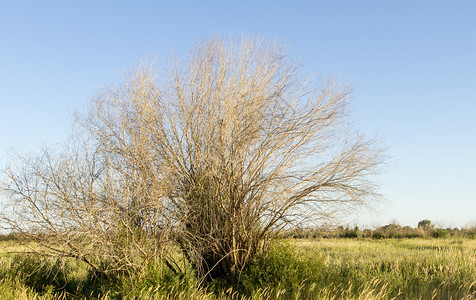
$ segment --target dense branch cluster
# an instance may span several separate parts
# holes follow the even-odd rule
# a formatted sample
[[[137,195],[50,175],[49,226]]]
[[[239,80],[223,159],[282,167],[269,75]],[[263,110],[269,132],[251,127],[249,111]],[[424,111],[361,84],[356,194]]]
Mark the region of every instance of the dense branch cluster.
[[[221,277],[232,283],[236,282],[242,269],[266,246],[272,234],[306,221],[326,218],[330,213],[365,202],[374,192],[370,177],[381,160],[381,155],[372,142],[352,132],[346,119],[349,90],[330,80],[317,87],[309,86],[296,65],[277,44],[245,39],[239,44],[216,39],[196,45],[188,58],[172,63],[166,79],[160,79],[150,64],[145,63],[125,76],[120,85],[103,91],[91,101],[87,115],[79,118],[79,128],[64,151],[56,153],[46,150],[36,158],[22,158],[19,167],[8,172],[4,194],[14,206],[3,218],[13,229],[29,234],[53,253],[77,257],[104,274],[115,271],[138,272],[150,262],[160,260],[178,272],[180,268],[173,263],[173,249],[179,249],[196,272],[205,280]],[[45,237],[54,238],[55,243],[45,242]]]

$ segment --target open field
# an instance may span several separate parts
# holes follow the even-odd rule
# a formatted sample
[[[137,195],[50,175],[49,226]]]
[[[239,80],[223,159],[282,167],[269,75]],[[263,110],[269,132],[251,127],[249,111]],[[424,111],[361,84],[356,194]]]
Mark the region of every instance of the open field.
[[[159,266],[152,266],[149,273],[140,278],[116,278],[114,282],[89,278],[88,268],[80,263],[72,261],[57,261],[40,264],[45,259],[9,254],[5,251],[18,251],[26,249],[10,241],[0,241],[0,299],[29,299],[88,298],[115,299],[119,298],[154,299],[238,299],[242,298],[259,299],[272,299],[277,297],[291,299],[476,299],[476,240],[466,239],[390,239],[380,240],[358,239],[286,239],[271,249],[267,256],[260,258],[243,272],[240,285],[232,289],[226,287],[220,282],[214,282],[205,289],[197,289],[197,280],[192,274],[179,278]]]

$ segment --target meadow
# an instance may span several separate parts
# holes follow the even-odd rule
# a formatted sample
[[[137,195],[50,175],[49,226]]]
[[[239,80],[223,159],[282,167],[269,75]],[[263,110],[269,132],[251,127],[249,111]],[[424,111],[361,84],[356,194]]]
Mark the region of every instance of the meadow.
[[[455,238],[437,239],[433,238],[395,239],[287,239],[280,241],[243,271],[238,285],[232,288],[217,280],[201,288],[192,272],[178,276],[159,264],[151,265],[148,273],[140,277],[107,279],[91,276],[91,272],[85,264],[69,259],[49,259],[31,254],[13,253],[28,250],[28,245],[21,245],[15,240],[0,241],[0,299],[277,299],[476,299],[476,239]]]

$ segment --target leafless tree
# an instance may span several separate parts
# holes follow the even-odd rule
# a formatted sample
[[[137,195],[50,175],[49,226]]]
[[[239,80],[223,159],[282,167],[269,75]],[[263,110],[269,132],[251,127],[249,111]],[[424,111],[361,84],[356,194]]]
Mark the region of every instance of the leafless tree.
[[[2,221],[11,229],[22,234],[38,244],[40,248],[33,246],[31,250],[38,253],[54,257],[71,257],[84,261],[99,275],[106,276],[120,272],[133,275],[145,270],[150,262],[157,262],[158,259],[168,263],[167,254],[164,248],[167,230],[158,233],[159,227],[151,227],[152,219],[155,223],[161,208],[143,199],[151,196],[141,188],[134,186],[135,181],[125,178],[126,174],[116,172],[111,164],[98,148],[81,141],[74,149],[69,148],[59,153],[51,150],[44,150],[39,155],[31,157],[25,156],[18,158],[19,165],[9,171],[3,191],[8,205],[4,210]]]
[[[121,84],[103,91],[91,102],[87,115],[80,118],[82,145],[73,150],[74,156],[48,155],[17,173],[11,173],[8,189],[21,210],[20,218],[10,220],[18,229],[35,228],[47,233],[65,237],[69,253],[90,261],[93,266],[97,250],[109,254],[110,267],[139,266],[145,258],[164,257],[165,250],[170,243],[177,245],[200,277],[207,280],[219,277],[235,284],[244,267],[267,246],[273,234],[301,223],[329,217],[330,213],[363,204],[375,194],[371,177],[382,160],[381,152],[373,142],[353,132],[347,119],[349,89],[329,80],[321,82],[319,86],[309,84],[301,69],[277,43],[244,38],[239,44],[217,39],[198,44],[186,59],[175,59],[163,78],[146,62],[125,76]]]

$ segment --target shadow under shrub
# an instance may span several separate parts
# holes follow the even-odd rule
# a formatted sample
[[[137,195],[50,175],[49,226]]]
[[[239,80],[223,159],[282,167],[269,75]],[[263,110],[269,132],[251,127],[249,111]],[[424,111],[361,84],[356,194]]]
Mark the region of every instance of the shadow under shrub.
[[[98,297],[105,295],[112,299],[163,299],[174,299],[178,297],[186,299],[190,296],[201,293],[198,282],[198,280],[193,271],[187,269],[187,272],[175,274],[162,263],[158,262],[151,263],[144,269],[144,273],[128,275],[120,272],[107,278],[96,277],[92,277],[90,284],[92,285],[91,295]],[[83,295],[89,295],[89,292],[83,291]]]
[[[5,273],[16,280],[20,285],[25,287],[40,295],[68,295],[74,297],[86,298],[91,297],[99,298],[104,295],[121,295],[121,290],[117,283],[121,281],[122,277],[118,274],[107,278],[99,276],[88,266],[84,263],[74,259],[45,257],[35,254],[23,254],[14,256],[8,269]]]
[[[9,273],[19,280],[26,286],[31,288],[36,292],[40,294],[47,294],[53,292],[64,292],[72,294],[76,294],[80,286],[73,276],[70,275],[76,273],[73,269],[65,260],[45,258],[38,255],[29,254],[27,255],[18,255],[14,256],[10,266]]]

